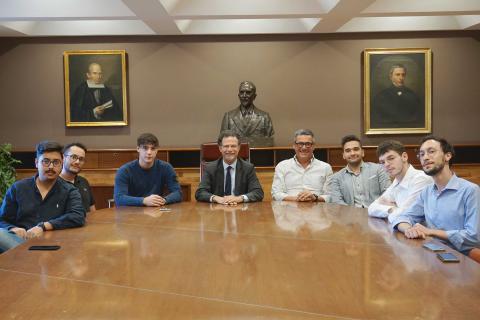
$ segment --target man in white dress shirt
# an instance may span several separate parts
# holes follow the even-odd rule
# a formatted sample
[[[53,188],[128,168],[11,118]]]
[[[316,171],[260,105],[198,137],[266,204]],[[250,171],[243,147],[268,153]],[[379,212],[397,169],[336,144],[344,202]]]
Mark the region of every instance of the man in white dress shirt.
[[[333,173],[331,166],[329,164],[314,158],[315,141],[313,132],[308,129],[300,129],[295,132],[293,147],[295,151],[295,157],[282,161],[276,166],[274,178],[272,186],[272,198],[279,201],[320,202],[328,202],[329,198],[325,190],[326,181]]]
[[[416,170],[408,161],[408,155],[403,144],[394,140],[388,140],[381,143],[377,149],[377,155],[379,158],[379,163],[384,167],[386,171],[394,180],[388,189],[368,207],[369,215],[373,217],[386,218],[391,222],[393,218],[400,214],[410,206],[411,206],[424,188],[428,185],[433,183],[433,179],[420,170]]]

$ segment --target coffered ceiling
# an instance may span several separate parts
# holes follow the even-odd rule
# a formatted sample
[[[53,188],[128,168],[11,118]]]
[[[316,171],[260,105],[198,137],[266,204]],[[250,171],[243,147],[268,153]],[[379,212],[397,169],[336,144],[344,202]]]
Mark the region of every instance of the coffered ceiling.
[[[259,34],[377,32],[457,30],[480,30],[480,0],[0,0],[0,36],[7,37],[123,35],[197,35],[230,34]]]

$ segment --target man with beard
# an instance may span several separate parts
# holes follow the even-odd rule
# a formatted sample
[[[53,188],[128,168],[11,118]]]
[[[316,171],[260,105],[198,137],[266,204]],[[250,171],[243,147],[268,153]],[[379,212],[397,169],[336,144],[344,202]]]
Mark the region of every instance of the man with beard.
[[[405,234],[408,239],[424,239],[429,236],[440,239],[464,254],[468,255],[473,248],[480,248],[480,219],[479,215],[480,205],[480,190],[479,186],[457,176],[450,170],[451,162],[454,155],[454,149],[445,139],[427,135],[421,142],[420,150],[418,155],[424,172],[433,177],[434,183],[426,187],[411,207],[392,221],[392,228]]]
[[[373,100],[371,111],[371,128],[411,128],[424,127],[425,116],[424,103],[413,90],[405,86],[405,81],[407,73],[406,67],[400,64],[396,64],[390,67],[389,78],[391,82],[391,86],[382,90]]]
[[[62,147],[58,143],[50,141],[43,141],[37,145],[35,163],[38,173],[32,177],[17,181],[8,189],[0,209],[0,253],[10,249],[22,243],[28,239],[41,236],[44,232],[60,229],[70,228],[83,226],[85,222],[85,211],[82,205],[80,193],[73,185],[58,177],[62,167]]]
[[[328,202],[329,198],[325,190],[326,182],[333,173],[331,166],[329,164],[314,158],[315,142],[314,135],[312,131],[308,129],[298,129],[294,135],[294,142],[293,147],[295,151],[295,157],[281,161],[276,167],[271,191],[273,199],[279,201],[317,202]]]
[[[241,138],[241,142],[249,142],[250,147],[260,147],[273,146],[273,139],[274,131],[272,122],[269,114],[268,113],[257,108],[253,103],[256,97],[256,86],[251,82],[245,81],[240,84],[238,96],[240,101],[240,106],[235,109],[225,113],[222,122],[220,133],[226,130],[231,130],[239,134]]]
[[[368,212],[370,216],[382,218],[386,218],[390,221],[410,207],[418,197],[420,193],[425,187],[433,182],[432,178],[426,175],[423,171],[415,169],[408,161],[408,155],[403,145],[398,141],[392,140],[388,140],[381,143],[377,149],[377,155],[379,158],[379,162],[394,181],[383,194],[372,203],[368,208]]]
[[[328,184],[327,189],[331,198],[332,203],[352,206],[366,208],[388,188],[391,182],[387,174],[380,165],[373,163],[363,161],[364,156],[364,152],[359,138],[353,135],[348,135],[342,138],[343,159],[347,160],[347,166],[333,175]]]
[[[62,172],[60,173],[60,177],[66,181],[72,183],[80,192],[82,199],[82,203],[86,212],[96,211],[93,194],[87,179],[78,175],[81,171],[85,162],[85,157],[87,150],[83,144],[76,142],[66,145],[63,149],[63,155],[64,159]]]
[[[152,206],[156,207],[182,201],[181,189],[177,179],[176,172],[170,164],[162,160],[156,159],[159,143],[157,137],[150,133],[143,133],[137,139],[137,150],[139,158],[120,167],[116,174],[114,188],[114,197],[116,206]],[[166,190],[168,195],[163,195]]]

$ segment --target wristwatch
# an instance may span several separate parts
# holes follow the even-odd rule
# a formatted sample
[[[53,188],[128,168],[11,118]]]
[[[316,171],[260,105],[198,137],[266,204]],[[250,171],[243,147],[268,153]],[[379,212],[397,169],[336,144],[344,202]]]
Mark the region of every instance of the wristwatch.
[[[319,197],[317,196],[319,195],[313,194],[315,198],[315,202],[317,202]]]
[[[36,225],[39,227],[41,227],[44,232],[47,231],[46,226],[45,228],[45,223],[43,222],[41,222]]]

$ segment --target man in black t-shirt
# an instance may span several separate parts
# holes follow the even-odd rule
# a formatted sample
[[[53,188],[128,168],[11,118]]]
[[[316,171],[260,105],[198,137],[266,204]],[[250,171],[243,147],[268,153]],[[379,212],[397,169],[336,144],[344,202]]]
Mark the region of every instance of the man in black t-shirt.
[[[83,144],[75,142],[67,145],[63,148],[63,154],[64,158],[62,171],[60,177],[74,185],[79,190],[82,200],[82,204],[86,212],[96,211],[93,194],[87,179],[78,175],[81,171],[85,162],[85,157],[87,150]]]

